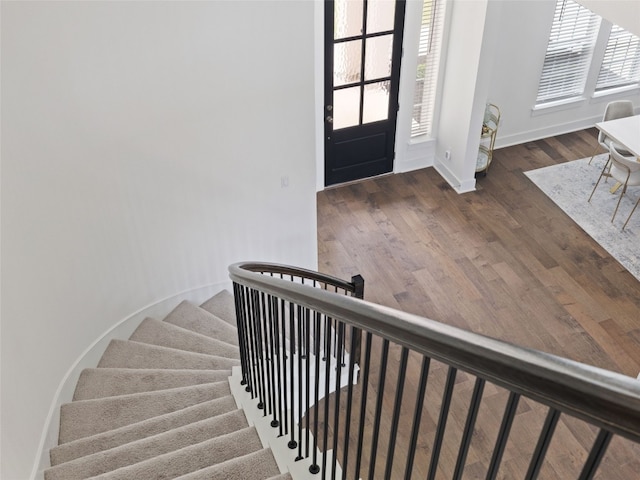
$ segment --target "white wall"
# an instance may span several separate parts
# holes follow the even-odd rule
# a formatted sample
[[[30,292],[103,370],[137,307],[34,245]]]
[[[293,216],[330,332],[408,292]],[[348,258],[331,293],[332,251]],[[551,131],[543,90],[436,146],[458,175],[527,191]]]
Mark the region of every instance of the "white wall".
[[[640,37],[640,2],[633,0],[579,0],[579,3],[612,22],[633,33]]]
[[[266,260],[316,268],[316,247],[313,34],[313,4],[309,2],[244,1],[210,2],[2,2],[2,175],[1,182],[2,257],[2,456],[0,477],[6,480],[29,477],[48,408],[61,378],[81,352],[112,325],[142,307],[179,292],[209,284],[226,285],[228,264],[242,260]],[[289,187],[281,188],[281,176],[288,176]]]
[[[454,0],[449,6],[452,19],[445,61],[444,86],[442,90],[440,119],[437,131],[436,168],[458,192],[471,191],[475,185],[474,174],[478,143],[470,149],[469,143],[475,136],[472,132],[480,131],[479,127],[475,105],[478,100],[476,90],[480,83],[482,43],[488,0]],[[451,151],[450,159],[445,161],[445,151]]]

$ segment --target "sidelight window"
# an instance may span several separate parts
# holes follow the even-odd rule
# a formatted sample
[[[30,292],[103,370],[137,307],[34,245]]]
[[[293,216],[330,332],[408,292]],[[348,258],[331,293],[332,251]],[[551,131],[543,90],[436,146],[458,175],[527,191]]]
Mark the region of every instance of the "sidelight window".
[[[424,0],[419,45],[418,62],[414,92],[414,98],[411,133],[411,137],[430,134],[432,129],[438,76],[438,68],[443,38],[444,17],[446,1],[442,0]]]

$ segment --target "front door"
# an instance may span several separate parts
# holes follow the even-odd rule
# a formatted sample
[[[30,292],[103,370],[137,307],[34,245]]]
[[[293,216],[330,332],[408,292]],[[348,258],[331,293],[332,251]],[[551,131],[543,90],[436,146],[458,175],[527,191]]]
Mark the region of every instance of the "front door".
[[[325,186],[391,172],[393,168],[395,137],[405,4],[405,0],[325,0],[325,107],[324,111],[325,135]]]

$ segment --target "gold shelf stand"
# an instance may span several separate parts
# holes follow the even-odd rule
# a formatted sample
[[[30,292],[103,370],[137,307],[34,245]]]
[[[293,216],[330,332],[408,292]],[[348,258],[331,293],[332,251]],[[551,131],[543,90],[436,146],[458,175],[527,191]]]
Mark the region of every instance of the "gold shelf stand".
[[[501,114],[499,107],[490,103],[486,106],[481,133],[481,137],[476,166],[476,174],[481,174],[486,176],[492,160],[495,142]]]

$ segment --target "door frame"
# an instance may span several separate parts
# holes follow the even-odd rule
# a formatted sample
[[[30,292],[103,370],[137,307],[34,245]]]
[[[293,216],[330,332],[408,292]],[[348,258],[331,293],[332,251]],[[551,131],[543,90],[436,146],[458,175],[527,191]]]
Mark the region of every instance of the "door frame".
[[[396,152],[396,138],[400,106],[399,97],[403,51],[404,26],[406,15],[406,0],[395,0],[394,7],[393,30],[393,43],[391,53],[392,64],[389,74],[389,92],[386,118],[375,121],[363,121],[362,117],[363,87],[369,83],[378,84],[378,80],[365,80],[364,75],[364,56],[361,60],[362,73],[357,83],[360,83],[360,123],[337,130],[333,129],[333,120],[324,121],[324,181],[326,186],[329,172],[332,172],[331,183],[336,184],[364,179],[394,172]],[[334,94],[342,88],[333,85],[334,58],[333,21],[335,0],[324,0],[324,70],[324,107],[323,118],[328,119],[333,116]],[[380,34],[367,32],[367,40],[362,40],[362,54],[364,54],[365,43],[375,38]],[[352,159],[356,162],[350,166],[345,165],[337,166],[357,152],[361,152]],[[367,17],[361,20],[367,23]],[[381,36],[388,37],[388,33]]]
[[[403,55],[401,65],[399,93],[399,103],[400,107],[396,121],[396,155],[392,172],[396,173],[434,166],[436,139],[427,139],[423,141],[412,142],[410,137],[413,102],[413,89],[417,65],[422,6],[422,1],[406,1],[403,42]],[[324,165],[325,160],[324,143],[324,47],[325,43],[324,32],[324,1],[314,1],[314,62],[315,136],[316,191],[325,190]],[[442,59],[446,58],[447,40],[444,36]],[[444,75],[444,68],[440,68],[440,77]],[[445,25],[445,31],[449,28]]]

